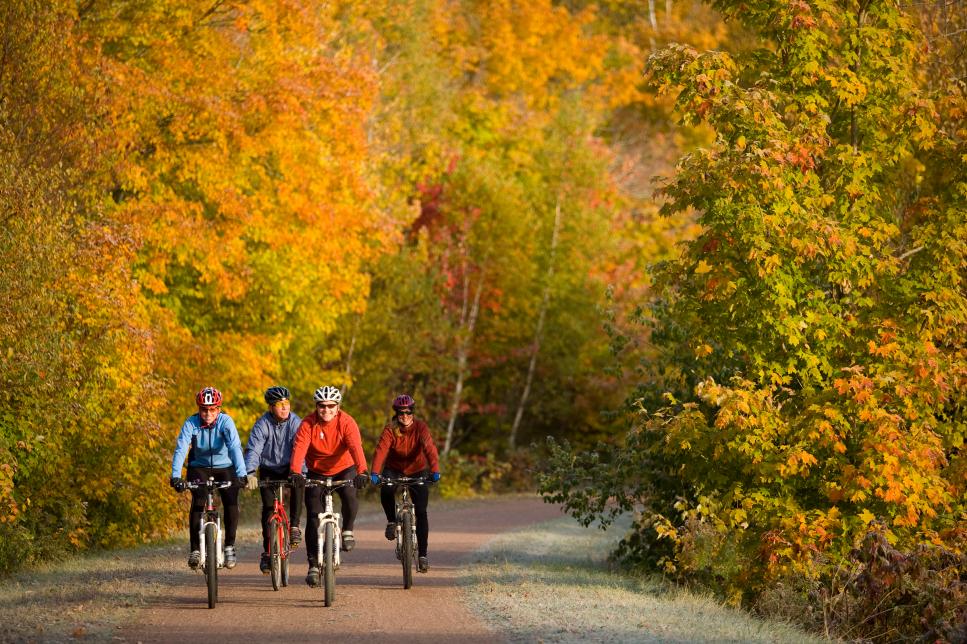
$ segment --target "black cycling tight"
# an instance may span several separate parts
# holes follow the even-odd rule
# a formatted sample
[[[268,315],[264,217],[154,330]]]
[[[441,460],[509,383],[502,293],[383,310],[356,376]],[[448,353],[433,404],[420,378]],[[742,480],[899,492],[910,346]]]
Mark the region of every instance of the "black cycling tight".
[[[239,516],[238,500],[239,488],[233,486],[219,490],[221,501],[224,524],[224,546],[233,546],[235,542]],[[191,489],[192,499],[189,518],[190,528],[190,550],[195,551],[200,550],[200,537],[199,533],[208,492],[202,488]],[[205,481],[210,476],[216,481],[231,481],[235,479],[235,468],[202,468],[188,467],[187,481]]]

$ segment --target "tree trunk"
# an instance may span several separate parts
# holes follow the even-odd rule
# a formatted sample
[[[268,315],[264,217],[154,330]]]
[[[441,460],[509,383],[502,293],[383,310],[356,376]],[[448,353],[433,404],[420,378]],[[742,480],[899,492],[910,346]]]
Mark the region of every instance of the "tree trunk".
[[[541,346],[543,334],[543,329],[550,298],[550,289],[555,266],[555,258],[558,241],[561,216],[560,198],[558,198],[555,209],[555,215],[548,263],[540,308],[532,345],[529,365],[524,387],[517,408],[509,437],[508,444],[510,451],[515,450],[518,431],[532,384],[537,359]]]
[[[467,274],[464,279],[463,292],[463,304],[461,314],[461,331],[457,347],[457,375],[451,407],[443,453],[443,455],[447,455],[452,447],[454,430],[462,395],[463,386],[466,374],[469,352],[478,315],[480,301],[484,283],[484,276],[481,272],[471,303],[470,298],[470,278]]]

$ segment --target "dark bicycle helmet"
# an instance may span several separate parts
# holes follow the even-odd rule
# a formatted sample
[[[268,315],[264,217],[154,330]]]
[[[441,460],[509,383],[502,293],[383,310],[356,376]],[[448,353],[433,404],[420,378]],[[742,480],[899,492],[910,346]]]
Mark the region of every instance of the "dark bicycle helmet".
[[[208,386],[200,390],[196,395],[196,404],[199,406],[221,406],[223,399],[221,392],[214,387]]]
[[[281,401],[290,399],[290,392],[285,386],[272,386],[265,391],[264,396],[265,401],[269,406]]]
[[[402,394],[395,398],[392,404],[393,409],[397,411],[401,409],[406,408],[412,409],[415,405],[415,400],[410,396],[406,394]]]

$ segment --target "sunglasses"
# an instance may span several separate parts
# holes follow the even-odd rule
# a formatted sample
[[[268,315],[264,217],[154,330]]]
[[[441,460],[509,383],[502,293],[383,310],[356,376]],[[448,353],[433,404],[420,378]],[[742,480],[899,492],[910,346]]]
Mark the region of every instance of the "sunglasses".
[[[408,410],[402,409],[404,410],[399,410],[397,411],[397,415],[402,415],[400,416],[407,415],[411,416],[413,415],[413,411],[412,410]]]
[[[316,407],[319,408],[332,409],[337,407],[338,405],[335,403],[317,403]]]

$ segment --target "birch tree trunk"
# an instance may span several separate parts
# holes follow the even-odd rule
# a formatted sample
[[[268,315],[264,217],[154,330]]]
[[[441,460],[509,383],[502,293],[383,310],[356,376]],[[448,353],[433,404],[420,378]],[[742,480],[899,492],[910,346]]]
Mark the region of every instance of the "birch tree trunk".
[[[457,347],[457,375],[451,407],[443,453],[443,455],[447,455],[452,447],[454,428],[459,410],[467,367],[469,352],[478,315],[480,301],[484,283],[484,276],[481,272],[472,301],[470,299],[471,282],[469,274],[465,274],[463,289],[460,332],[460,336]]]
[[[511,429],[508,441],[509,450],[513,451],[516,447],[517,435],[531,387],[536,367],[536,362],[541,346],[543,334],[543,329],[550,298],[551,283],[555,268],[555,258],[558,241],[561,218],[561,211],[560,198],[558,197],[556,204],[549,259],[538,318],[536,325],[527,375]]]

